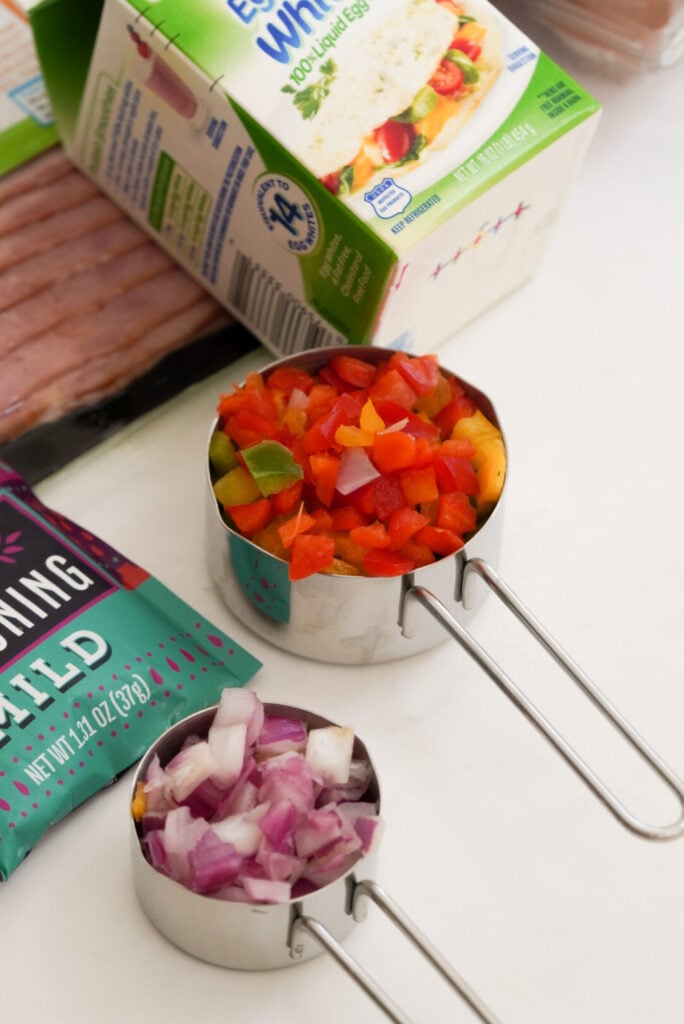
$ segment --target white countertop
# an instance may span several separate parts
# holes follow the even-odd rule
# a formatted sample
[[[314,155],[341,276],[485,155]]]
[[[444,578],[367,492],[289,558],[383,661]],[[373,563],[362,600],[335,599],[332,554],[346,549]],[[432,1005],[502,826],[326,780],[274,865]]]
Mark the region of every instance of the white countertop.
[[[221,374],[186,393],[39,485],[39,496],[138,561],[264,661],[252,684],[264,699],[302,705],[356,728],[372,752],[381,779],[386,827],[378,873],[381,882],[507,1024],[654,1024],[684,1020],[684,840],[659,844],[642,840],[623,829],[458,646],[449,641],[425,655],[378,667],[328,667],[281,653],[246,630],[222,604],[205,575],[202,456],[212,409],[228,375]],[[564,55],[563,63],[604,105],[603,119],[536,278],[439,350],[442,362],[491,394],[508,437],[510,470],[500,573],[675,769],[684,776],[684,637],[680,599],[684,569],[684,427],[681,348],[684,313],[684,117],[684,67],[618,82],[580,68]],[[290,969],[262,974],[232,972],[194,960],[166,942],[145,919],[133,893],[128,855],[128,778],[85,804],[48,834],[0,891],[0,1018],[8,1024],[136,1024],[374,1022],[386,1019],[326,955]],[[668,822],[678,811],[622,750],[561,673],[492,597],[478,615],[473,632],[645,816]],[[353,931],[346,945],[417,1023],[475,1019],[372,907],[367,921]],[[237,363],[231,379],[270,361],[262,349]]]

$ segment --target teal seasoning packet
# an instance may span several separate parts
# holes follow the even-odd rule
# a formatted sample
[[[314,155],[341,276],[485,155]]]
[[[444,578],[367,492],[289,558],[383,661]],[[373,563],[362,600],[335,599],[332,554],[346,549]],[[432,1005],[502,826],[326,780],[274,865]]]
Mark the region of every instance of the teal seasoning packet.
[[[21,476],[0,460],[0,879],[6,880],[52,824],[121,775],[171,725],[187,715],[217,702],[224,688],[244,686],[260,668],[260,662],[143,569],[74,522],[44,506]]]

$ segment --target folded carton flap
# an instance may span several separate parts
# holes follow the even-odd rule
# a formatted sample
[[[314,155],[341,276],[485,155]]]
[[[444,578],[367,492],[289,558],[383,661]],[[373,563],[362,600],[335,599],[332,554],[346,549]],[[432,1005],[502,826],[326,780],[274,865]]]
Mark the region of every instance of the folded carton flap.
[[[72,138],[102,11],[104,0],[43,0],[29,11],[29,17],[44,78],[61,139],[68,145]]]

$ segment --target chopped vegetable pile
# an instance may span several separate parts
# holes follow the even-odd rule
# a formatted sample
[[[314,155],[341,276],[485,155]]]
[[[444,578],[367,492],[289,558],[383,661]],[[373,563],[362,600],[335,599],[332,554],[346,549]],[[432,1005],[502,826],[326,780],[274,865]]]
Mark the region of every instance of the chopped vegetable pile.
[[[457,379],[442,372],[434,355],[415,357],[396,351],[378,364],[350,354],[336,354],[314,375],[295,366],[278,366],[267,376],[251,372],[243,385],[220,397],[218,426],[211,439],[209,453],[214,493],[228,525],[268,552],[288,562],[291,581],[319,572],[373,576],[403,575],[460,549],[491,511],[502,492],[506,469],[506,453],[501,432],[484,414]]]
[[[382,830],[376,802],[365,799],[373,771],[368,761],[354,758],[353,730],[333,725],[309,729],[301,719],[268,714],[255,693],[239,689],[225,689],[206,738],[191,737],[163,768],[156,753],[151,760],[145,780],[138,783],[132,806],[144,853],[153,867],[196,892],[228,901],[273,904],[301,897],[337,879],[377,845]]]

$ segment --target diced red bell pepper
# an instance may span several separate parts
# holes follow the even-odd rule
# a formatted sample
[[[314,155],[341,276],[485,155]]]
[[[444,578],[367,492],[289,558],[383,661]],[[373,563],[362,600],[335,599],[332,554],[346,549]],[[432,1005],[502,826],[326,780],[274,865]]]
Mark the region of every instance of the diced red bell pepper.
[[[403,547],[406,543],[417,531],[430,522],[428,517],[413,509],[405,507],[393,513],[389,520],[388,532],[390,541],[389,545],[391,549],[397,550]]]
[[[416,411],[426,413],[430,418],[434,418],[437,414],[454,397],[448,378],[439,372],[436,384],[433,390],[427,395],[419,396],[416,406]]]
[[[346,500],[348,504],[355,508],[365,516],[370,517],[376,516],[375,507],[375,485],[379,481],[375,480],[363,485],[346,496]]]
[[[434,451],[433,442],[427,437],[422,435],[415,438],[416,443],[415,452],[415,456],[413,464],[414,468],[421,468],[433,464],[435,455]]]
[[[246,448],[254,445],[265,439],[273,440],[278,436],[279,427],[276,419],[268,418],[257,411],[244,407],[228,417],[224,425],[224,431],[236,444],[240,448]]]
[[[368,551],[363,560],[363,568],[369,576],[398,576],[413,571],[415,564],[411,559],[401,553],[384,549],[375,548]]]
[[[476,447],[471,438],[467,437],[460,437],[458,438],[448,438],[441,442],[438,448],[438,454],[455,456],[471,460],[476,452]]]
[[[394,353],[389,362],[395,367],[418,396],[426,396],[433,392],[436,388],[439,376],[439,369],[437,357],[433,355],[428,355],[417,357],[410,357],[404,353]]]
[[[400,471],[399,478],[406,502],[411,507],[415,507],[422,503],[436,500],[440,496],[433,465],[422,468],[410,468]]]
[[[339,471],[340,460],[336,455],[326,452],[310,454],[309,463],[314,480],[315,491],[320,502],[326,506],[330,505],[334,497],[337,478]]]
[[[271,497],[272,510],[274,515],[288,515],[298,507],[302,499],[303,485],[303,480],[298,480],[281,491],[274,494]]]
[[[300,390],[307,394],[309,393],[314,383],[314,378],[307,372],[300,368],[287,366],[278,367],[271,372],[267,381],[268,387],[274,389],[281,391],[289,397],[295,388]]]
[[[400,429],[416,438],[423,436],[434,441],[440,440],[440,429],[428,420],[412,412],[396,402],[381,398],[379,398],[373,401],[377,412],[387,426],[391,426],[402,421],[407,421]]]
[[[221,395],[218,404],[218,413],[224,419],[240,410],[248,409],[268,419],[277,420],[278,412],[278,407],[275,396],[266,386],[262,376],[258,373],[249,373],[246,378],[245,385],[241,388],[236,387],[233,392]]]
[[[310,425],[316,424],[318,420],[326,416],[339,396],[337,390],[333,387],[324,383],[315,383],[308,394],[308,400],[306,409],[308,421]]]
[[[348,392],[354,391],[354,386],[344,381],[332,366],[331,364],[327,364],[319,370],[318,375],[319,379],[335,389],[338,395]]]
[[[349,531],[354,528],[362,525],[366,525],[367,519],[358,509],[348,505],[336,508],[331,511],[331,529],[335,531]]]
[[[437,521],[436,525],[441,528],[449,529],[462,536],[473,531],[477,521],[477,511],[470,501],[466,494],[459,492],[454,492],[441,495],[439,499]]]
[[[427,545],[420,543],[413,538],[409,538],[398,552],[413,562],[416,569],[426,565],[434,563],[436,559],[435,555]]]
[[[249,537],[265,527],[272,517],[271,501],[265,497],[247,504],[226,506],[226,510],[240,533]]]
[[[437,455],[434,460],[435,473],[438,485],[442,492],[462,492],[467,495],[477,495],[480,489],[478,479],[474,469],[469,460],[458,456]]]
[[[311,515],[314,521],[313,532],[320,533],[328,533],[332,528],[332,517],[329,511],[324,508],[317,508],[312,510]]]
[[[405,506],[405,497],[397,475],[379,476],[371,485],[373,497],[373,506],[375,517],[382,521],[386,521],[393,512]]]
[[[299,512],[278,526],[278,533],[283,545],[286,549],[291,548],[296,537],[312,528],[315,524],[315,520],[312,515],[306,513],[301,506]]]
[[[374,438],[371,454],[372,461],[381,473],[390,473],[410,466],[414,463],[416,443],[415,438],[401,430],[377,433]]]
[[[369,390],[369,394],[382,418],[386,419],[378,407],[378,401],[393,401],[408,410],[416,403],[417,394],[396,369],[389,369],[383,372],[378,373],[374,382]]]
[[[356,527],[349,531],[349,536],[353,542],[363,547],[372,548],[384,548],[389,546],[390,540],[389,535],[384,525],[380,521],[376,521],[368,525]]]
[[[426,525],[419,530],[415,535],[415,539],[418,543],[426,545],[433,553],[444,556],[451,554],[465,546],[462,538],[449,529],[442,528],[431,525]]]
[[[307,452],[317,452],[327,448],[335,446],[335,434],[338,427],[345,425],[358,425],[360,413],[365,397],[356,391],[354,394],[344,393],[337,398],[326,415],[319,419],[305,434],[303,440],[304,447]]]
[[[347,355],[341,355],[331,359],[330,364],[342,380],[357,388],[366,389],[370,387],[376,377],[376,369],[374,365],[356,357]]]
[[[290,550],[289,579],[293,581],[300,580],[324,569],[332,564],[334,556],[334,542],[331,537],[324,535],[303,533],[296,537]]]
[[[462,418],[472,416],[477,409],[476,401],[464,394],[450,401],[435,417],[433,421],[441,432],[444,438],[450,437],[452,430],[458,420]]]

